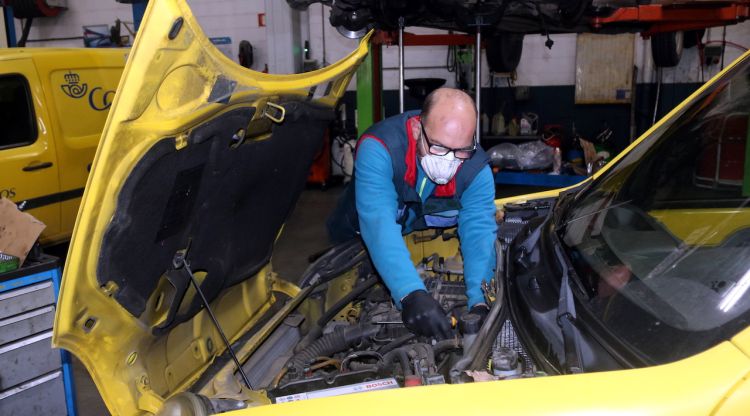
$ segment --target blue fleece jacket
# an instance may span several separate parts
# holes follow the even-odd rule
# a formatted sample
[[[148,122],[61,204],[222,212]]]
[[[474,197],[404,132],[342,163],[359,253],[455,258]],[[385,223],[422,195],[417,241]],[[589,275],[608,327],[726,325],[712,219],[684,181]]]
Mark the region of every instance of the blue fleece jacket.
[[[425,288],[412,262],[402,235],[411,232],[415,214],[410,212],[404,230],[398,222],[398,195],[393,182],[393,168],[389,152],[379,141],[366,137],[359,145],[355,162],[355,186],[356,204],[361,234],[376,268],[390,291],[396,305],[400,308],[400,300],[413,291]],[[462,206],[458,218],[458,231],[464,263],[464,276],[469,307],[484,301],[481,282],[490,280],[493,274],[496,260],[494,248],[497,226],[495,221],[494,180],[489,166],[485,166],[465,190],[460,200]],[[418,161],[416,189],[424,202],[436,186],[424,173]]]

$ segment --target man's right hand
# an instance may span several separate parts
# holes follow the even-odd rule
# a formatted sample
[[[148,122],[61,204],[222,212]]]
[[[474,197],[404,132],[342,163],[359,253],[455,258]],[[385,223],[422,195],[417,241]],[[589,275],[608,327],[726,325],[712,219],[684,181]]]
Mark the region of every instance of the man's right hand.
[[[401,300],[402,306],[402,320],[406,327],[415,334],[420,335],[437,338],[438,340],[451,338],[450,324],[445,312],[438,302],[429,294],[422,290],[417,290],[412,292]]]

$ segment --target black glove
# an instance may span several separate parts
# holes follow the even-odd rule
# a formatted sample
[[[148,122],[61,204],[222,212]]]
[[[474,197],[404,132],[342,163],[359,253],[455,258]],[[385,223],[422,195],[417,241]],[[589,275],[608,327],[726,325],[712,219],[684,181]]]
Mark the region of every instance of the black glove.
[[[479,304],[475,304],[470,310],[469,313],[475,314],[479,316],[480,316],[480,328],[489,313],[489,306],[483,303],[477,303]]]
[[[401,301],[402,305],[402,320],[405,326],[411,331],[416,334],[430,337],[434,337],[439,340],[446,339],[451,337],[451,329],[450,324],[445,312],[438,302],[429,294],[423,290],[417,290],[412,292]]]

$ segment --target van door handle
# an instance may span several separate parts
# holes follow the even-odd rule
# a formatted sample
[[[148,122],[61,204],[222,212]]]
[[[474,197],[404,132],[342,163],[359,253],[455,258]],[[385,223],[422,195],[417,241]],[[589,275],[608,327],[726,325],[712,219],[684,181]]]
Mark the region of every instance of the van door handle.
[[[26,167],[22,168],[23,171],[28,172],[35,171],[52,167],[54,163],[50,162],[42,162],[44,163],[32,164],[26,166]]]

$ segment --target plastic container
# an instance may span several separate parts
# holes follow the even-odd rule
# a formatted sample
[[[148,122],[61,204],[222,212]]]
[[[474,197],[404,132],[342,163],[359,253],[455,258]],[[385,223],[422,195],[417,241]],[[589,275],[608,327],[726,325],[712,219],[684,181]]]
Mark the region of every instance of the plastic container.
[[[506,134],[506,126],[504,116],[502,112],[498,112],[493,116],[491,124],[491,134],[497,136]]]
[[[7,254],[0,253],[0,273],[4,273],[18,269],[19,265],[19,258],[15,256]]]

